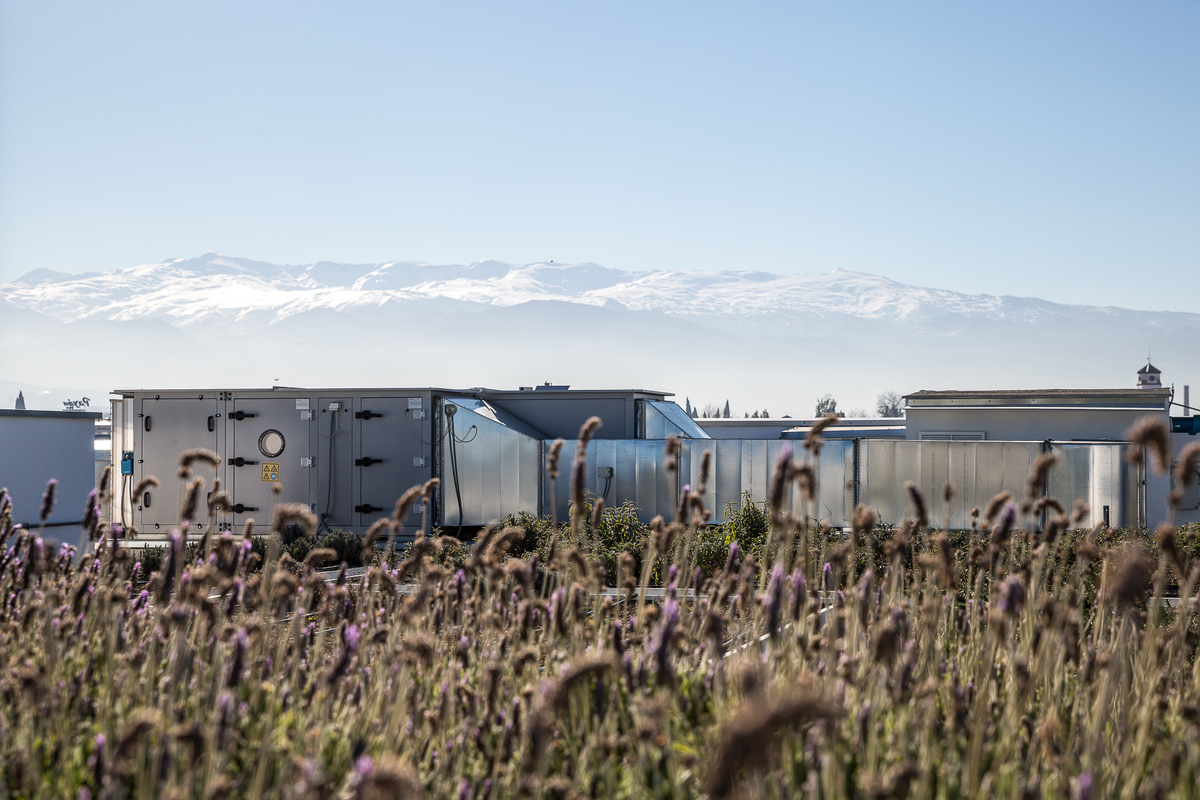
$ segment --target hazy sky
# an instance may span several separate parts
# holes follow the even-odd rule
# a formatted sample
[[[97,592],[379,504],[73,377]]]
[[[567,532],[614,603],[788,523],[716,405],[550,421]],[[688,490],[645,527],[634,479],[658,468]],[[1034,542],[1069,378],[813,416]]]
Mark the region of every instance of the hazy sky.
[[[761,269],[779,272],[858,270],[958,291],[1042,296],[1057,301],[1200,312],[1200,5],[1195,2],[809,3],[215,3],[0,2],[0,281],[39,267],[71,271],[110,269],[214,250],[276,262],[420,260],[592,261],[623,269]]]

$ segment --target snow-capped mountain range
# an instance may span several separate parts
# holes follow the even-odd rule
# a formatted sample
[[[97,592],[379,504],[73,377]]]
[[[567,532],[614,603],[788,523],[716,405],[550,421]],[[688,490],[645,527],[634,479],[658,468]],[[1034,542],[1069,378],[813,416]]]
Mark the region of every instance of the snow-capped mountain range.
[[[404,262],[282,266],[210,252],[201,256],[97,273],[67,274],[38,269],[0,287],[0,332],[6,341],[3,376],[9,383],[83,387],[96,394],[123,384],[140,386],[327,385],[519,385],[551,380],[593,386],[635,386],[672,390],[695,401],[724,401],[804,416],[817,395],[832,393],[847,407],[869,407],[882,389],[1127,386],[1150,351],[1167,381],[1200,383],[1200,315],[1057,304],[1034,298],[973,295],[909,286],[880,276],[853,272],[781,275],[758,271],[623,271],[592,264],[478,262],[464,266]]]
[[[811,315],[823,318],[841,316],[921,326],[937,321],[979,318],[1016,321],[1074,317],[1107,318],[1138,316],[1164,323],[1168,317],[1176,324],[1200,324],[1200,315],[1168,315],[1055,304],[1033,298],[995,297],[908,286],[880,276],[839,270],[823,274],[781,275],[758,271],[672,271],[626,272],[593,264],[509,264],[489,260],[466,265],[438,265],[410,262],[375,264],[320,263],[287,267],[211,252],[202,256],[98,273],[69,274],[37,269],[0,288],[8,302],[67,322],[84,319],[127,320],[158,317],[185,328],[205,322],[256,319],[272,322],[317,309],[364,310],[437,299],[489,306],[507,306],[549,300],[596,306],[617,302],[628,309],[710,319],[725,317]]]

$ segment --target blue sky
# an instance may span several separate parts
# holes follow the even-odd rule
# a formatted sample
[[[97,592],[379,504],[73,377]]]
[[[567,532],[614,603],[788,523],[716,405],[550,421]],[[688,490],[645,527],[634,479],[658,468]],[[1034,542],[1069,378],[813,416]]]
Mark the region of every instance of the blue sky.
[[[957,291],[1041,296],[1055,301],[1200,312],[1200,6],[1193,2],[1119,3],[388,3],[49,3],[0,1],[0,281],[40,267],[69,271],[108,269],[215,251],[279,262],[409,260],[591,261],[622,269],[761,269],[778,272],[858,270]]]

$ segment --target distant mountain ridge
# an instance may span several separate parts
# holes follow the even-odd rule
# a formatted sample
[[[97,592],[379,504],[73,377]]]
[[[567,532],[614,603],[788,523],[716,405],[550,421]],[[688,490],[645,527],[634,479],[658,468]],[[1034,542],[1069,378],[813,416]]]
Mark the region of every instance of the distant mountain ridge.
[[[425,301],[482,306],[512,306],[543,299],[598,306],[616,302],[635,311],[656,311],[675,316],[704,319],[714,327],[736,331],[745,327],[746,318],[816,317],[882,321],[943,335],[969,320],[1040,322],[1083,320],[1116,322],[1136,319],[1144,324],[1171,327],[1200,325],[1200,315],[1135,311],[1051,303],[1035,298],[977,295],[910,286],[876,275],[838,270],[830,273],[779,275],[761,271],[723,272],[679,271],[627,272],[594,264],[510,264],[489,260],[466,265],[439,265],[415,262],[372,264],[317,263],[297,266],[273,264],[211,252],[198,257],[96,273],[73,275],[38,269],[0,288],[9,303],[41,312],[63,322],[81,319],[124,320],[159,317],[183,328],[253,316],[266,325],[297,314],[319,309],[372,311],[396,304],[407,306]],[[795,318],[783,326],[795,328]]]
[[[1114,388],[1134,385],[1135,373],[1151,351],[1167,382],[1200,384],[1200,314],[1153,312],[1054,303],[1035,298],[977,295],[910,286],[880,276],[852,272],[782,275],[761,271],[624,271],[593,264],[479,262],[457,266],[410,262],[280,265],[208,252],[202,256],[97,273],[67,274],[38,269],[0,287],[0,377],[19,387],[75,387],[96,398],[117,387],[333,386],[518,386],[549,381],[591,387],[641,387],[673,391],[697,404],[730,400],[734,408],[810,416],[816,397],[831,392],[845,409],[870,409],[883,389]]]

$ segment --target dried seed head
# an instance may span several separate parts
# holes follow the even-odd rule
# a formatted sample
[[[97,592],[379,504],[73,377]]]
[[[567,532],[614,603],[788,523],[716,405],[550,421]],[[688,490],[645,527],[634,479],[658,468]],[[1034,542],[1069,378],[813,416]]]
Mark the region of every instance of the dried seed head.
[[[1144,451],[1150,451],[1156,471],[1160,474],[1166,474],[1171,464],[1170,443],[1170,433],[1165,421],[1154,415],[1147,415],[1140,418],[1126,434],[1127,438],[1135,447],[1129,449],[1127,459],[1130,463],[1141,464],[1144,457]]]
[[[1161,550],[1167,557],[1172,567],[1175,571],[1180,581],[1184,580],[1188,573],[1185,564],[1183,554],[1177,542],[1174,528],[1164,523],[1157,528],[1156,538]]]
[[[337,552],[330,548],[317,548],[310,551],[306,557],[304,563],[307,568],[312,569],[333,561],[337,558]]]
[[[788,481],[792,474],[791,463],[795,452],[790,444],[785,444],[777,458],[768,495],[768,504],[773,512],[778,513],[783,503],[787,488]]]
[[[946,482],[943,487],[942,492],[942,499],[944,503],[949,503],[957,494],[955,486],[952,482]]]
[[[954,585],[957,579],[957,575],[955,554],[948,535],[941,533],[933,537],[932,544],[936,547],[939,558],[939,575],[943,588],[948,589]]]
[[[1060,515],[1065,514],[1065,510],[1061,503],[1054,497],[1040,497],[1032,506],[1033,513],[1040,515],[1043,511],[1051,510]]]
[[[601,417],[596,416],[591,416],[581,427],[578,438],[580,450],[585,449],[595,433],[602,425]]]
[[[112,473],[112,466],[109,465],[104,468],[97,486],[97,495],[102,500],[106,499],[108,495],[108,489]]]
[[[384,531],[388,528],[390,521],[388,518],[380,518],[370,526],[362,541],[362,558],[364,562],[369,561],[374,552],[375,546]]]
[[[547,459],[547,467],[550,479],[557,479],[559,472],[559,462],[564,444],[563,439],[559,438],[551,445]]]
[[[209,516],[214,516],[219,512],[229,512],[233,509],[232,499],[226,492],[218,490],[216,486],[217,481],[214,481],[214,490],[208,498],[207,505]]]
[[[701,460],[699,485],[696,490],[698,494],[702,495],[706,493],[706,487],[710,476],[713,454],[713,450],[705,450],[702,455]]]
[[[604,497],[598,497],[595,501],[591,523],[592,529],[596,531],[600,530],[603,518],[603,514],[605,507]]]
[[[1174,469],[1177,487],[1185,489],[1200,480],[1200,442],[1193,442],[1182,449]]]
[[[315,516],[309,509],[308,504],[292,503],[280,503],[275,506],[271,531],[280,534],[291,525],[298,526],[302,535],[308,539],[312,539],[315,533],[317,525],[317,520]]]
[[[422,494],[424,490],[424,484],[418,484],[405,491],[397,501],[394,508],[392,519],[394,526],[398,528],[403,526],[411,508],[418,496]]]
[[[189,470],[194,462],[198,461],[207,465],[214,470],[220,465],[221,460],[217,454],[213,451],[201,448],[197,448],[184,451],[180,458],[180,466]]]
[[[134,749],[144,736],[158,727],[158,714],[150,709],[143,709],[134,713],[126,725],[118,742],[114,757],[119,762],[132,758]]]
[[[824,444],[824,440],[821,435],[826,429],[840,421],[840,418],[834,414],[830,414],[823,418],[814,422],[806,435],[804,442],[804,448],[815,454],[819,454]]]
[[[1126,608],[1131,608],[1145,598],[1155,567],[1154,563],[1145,553],[1128,546],[1119,556],[1114,575],[1107,588],[1106,599]]]
[[[573,526],[577,539],[582,528],[582,522],[585,514],[586,498],[586,460],[584,448],[580,448],[573,466],[571,479],[572,499],[572,514]]]
[[[201,491],[204,485],[204,479],[196,475],[189,483],[187,487],[184,500],[181,511],[181,519],[185,521],[190,521],[194,519],[195,514],[198,504]]]
[[[1057,454],[1047,452],[1039,455],[1034,461],[1026,483],[1026,495],[1031,501],[1039,497],[1045,492],[1050,469],[1059,461]]]
[[[548,706],[558,712],[562,712],[567,709],[572,690],[583,681],[591,677],[599,678],[616,666],[609,651],[603,651],[595,655],[582,657],[571,663],[564,671],[561,677],[553,685],[548,694]]]
[[[914,511],[916,523],[918,527],[924,527],[928,525],[928,515],[925,500],[918,486],[912,481],[905,482],[905,488]]]
[[[356,800],[418,800],[424,797],[424,789],[419,777],[412,767],[386,755],[370,761],[370,766],[362,773],[355,796]]]
[[[421,492],[423,500],[428,501],[434,491],[440,484],[440,478],[432,478],[423,484]]]
[[[994,496],[986,505],[983,513],[984,519],[989,525],[994,522],[997,516],[1007,503],[1013,500],[1013,496],[1010,492],[1004,491]]]
[[[855,509],[852,516],[852,531],[856,539],[869,535],[874,529],[878,523],[878,517],[877,512],[873,509],[865,506],[860,503]]]
[[[844,715],[842,709],[831,700],[806,693],[800,693],[768,704],[755,697],[743,702],[738,711],[720,731],[707,786],[710,796],[719,800],[731,796],[736,788],[738,774],[741,770],[760,771],[766,767],[771,756],[778,748],[772,746],[775,737],[784,731],[821,720],[832,721]]]
[[[510,544],[525,535],[524,529],[514,526],[505,528],[493,537],[484,553],[484,562],[488,564],[496,564],[503,560]]]
[[[792,462],[791,469],[791,475],[798,485],[801,491],[802,498],[807,502],[811,502],[815,499],[816,483],[816,471],[810,464],[801,462]]]

